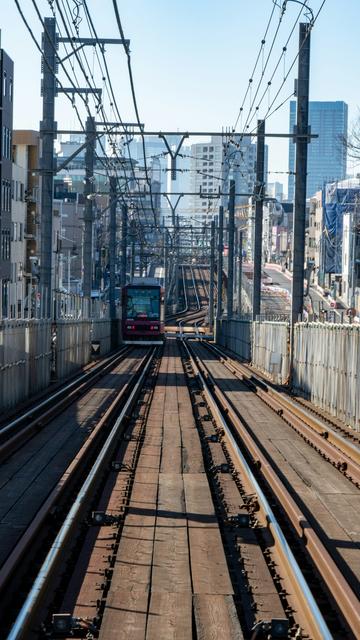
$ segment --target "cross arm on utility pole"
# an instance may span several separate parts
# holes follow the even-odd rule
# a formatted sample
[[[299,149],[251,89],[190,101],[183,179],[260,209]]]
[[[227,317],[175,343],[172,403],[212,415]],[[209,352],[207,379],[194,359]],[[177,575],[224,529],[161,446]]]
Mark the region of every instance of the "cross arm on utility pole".
[[[57,87],[56,89],[57,93],[78,94],[98,94],[100,97],[102,93],[102,89],[98,88],[92,88],[86,87],[88,88],[66,87]]]
[[[130,40],[126,39],[97,38],[67,37],[58,37],[57,42],[66,44],[67,43],[74,45],[80,45],[75,48],[59,62],[62,63],[74,55],[80,50],[86,46],[92,46],[99,45],[103,51],[104,49],[104,45],[107,44],[113,45],[114,44],[119,45],[117,44],[123,45],[128,51],[130,43]]]

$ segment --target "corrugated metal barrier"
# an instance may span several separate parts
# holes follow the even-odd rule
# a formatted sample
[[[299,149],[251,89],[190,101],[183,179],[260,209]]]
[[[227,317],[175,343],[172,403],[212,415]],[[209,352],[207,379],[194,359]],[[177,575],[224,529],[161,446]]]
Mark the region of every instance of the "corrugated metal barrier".
[[[111,320],[107,319],[92,319],[91,336],[91,343],[94,347],[98,345],[99,348],[94,348],[94,352],[98,355],[104,355],[110,351],[111,347]]]
[[[55,369],[57,378],[61,379],[66,377],[86,364],[90,361],[91,351],[91,344],[90,335],[92,323],[91,319],[85,320],[69,320],[57,320],[56,327]]]
[[[286,384],[289,377],[289,325],[285,322],[257,322],[253,322],[252,339],[252,363],[258,368],[265,373],[277,384]]]
[[[300,323],[295,325],[294,340],[294,359],[293,388],[300,395],[307,397],[315,404],[360,431],[360,327],[355,325],[348,325],[313,323]]]
[[[30,396],[45,388],[50,383],[51,357],[51,320],[36,320],[0,320],[0,410],[10,409]]]
[[[247,361],[251,361],[251,344],[252,322],[246,320],[232,319],[229,321],[225,318],[220,318],[216,324],[216,341],[221,345],[233,351],[243,359]]]

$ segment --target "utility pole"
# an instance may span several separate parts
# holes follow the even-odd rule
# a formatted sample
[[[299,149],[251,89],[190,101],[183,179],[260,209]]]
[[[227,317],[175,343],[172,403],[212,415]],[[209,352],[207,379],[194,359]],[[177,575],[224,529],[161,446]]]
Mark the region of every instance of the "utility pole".
[[[306,198],[307,164],[308,135],[309,85],[310,59],[310,25],[306,23],[299,23],[299,47],[297,93],[297,122],[295,130],[296,152],[295,199],[293,234],[293,270],[292,293],[292,308],[291,313],[292,323],[296,323],[303,310],[304,282],[305,236]]]
[[[234,233],[235,211],[235,180],[230,180],[229,214],[228,233],[229,236],[228,241],[228,271],[227,294],[227,317],[229,321],[233,314],[233,305],[234,283]]]
[[[55,107],[56,81],[56,22],[54,18],[45,18],[44,22],[45,30],[43,34],[43,76],[42,87],[43,107],[42,120],[40,124],[40,133],[42,141],[42,153],[40,162],[41,170],[41,217],[40,222],[41,228],[40,263],[40,283],[47,294],[47,302],[46,315],[50,318],[52,306],[52,236],[53,198],[54,154],[53,150],[56,124],[54,119]]]
[[[121,237],[121,258],[120,281],[120,286],[123,287],[126,285],[127,258],[127,223],[128,209],[125,203],[122,206],[122,214]]]
[[[238,290],[237,288],[238,296],[238,315],[241,316],[242,302],[242,261],[243,255],[242,257],[243,235],[243,231],[239,229],[238,244]]]
[[[179,270],[180,238],[179,217],[177,214],[176,219],[176,230],[174,235],[175,245],[175,312],[179,311],[178,310],[179,296]]]
[[[89,87],[82,88],[73,86],[68,88],[57,85],[56,75],[58,70],[58,61],[62,58],[57,54],[59,44],[72,43],[73,50],[65,59],[71,58],[81,47],[110,44],[119,44],[129,48],[130,40],[107,38],[89,38],[59,37],[56,32],[56,18],[44,18],[43,47],[42,93],[43,99],[43,114],[40,126],[40,132],[42,143],[40,166],[41,174],[41,237],[40,258],[40,283],[47,294],[46,313],[50,316],[52,301],[52,236],[53,196],[53,179],[55,171],[53,146],[56,135],[57,125],[54,119],[55,107],[55,97],[59,94],[69,94],[73,96],[80,94],[95,94],[101,97],[101,89]],[[91,287],[91,270],[89,275],[85,270],[85,262],[88,262],[88,243],[90,220],[86,220],[85,224],[86,230],[84,242],[84,285],[89,291],[89,278]],[[91,212],[85,211],[85,218]],[[84,145],[88,150],[88,143]],[[89,137],[87,142],[91,143]]]
[[[223,228],[224,212],[223,207],[221,204],[219,208],[218,231],[218,250],[217,273],[217,313],[216,315],[218,319],[222,316],[222,306],[223,274]]]
[[[117,188],[117,180],[115,176],[110,176],[110,209],[109,232],[109,294],[110,316],[112,322],[116,317],[115,294],[115,270],[116,248],[116,218],[117,200],[116,196]]]
[[[262,234],[263,212],[264,184],[265,134],[265,120],[258,120],[257,127],[258,136],[257,141],[256,181],[255,190],[256,199],[255,206],[255,223],[254,246],[253,284],[252,319],[255,320],[260,313],[261,305],[261,282],[262,260]]]
[[[94,174],[95,137],[96,133],[95,121],[93,117],[88,117],[86,121],[86,140],[85,163],[85,178],[84,195],[85,199],[84,212],[84,234],[83,257],[83,266],[84,270],[83,279],[83,296],[91,297],[92,279],[92,255],[93,233],[93,199],[92,197],[94,190],[93,184]]]
[[[209,327],[211,333],[213,331],[214,317],[214,285],[215,263],[215,223],[213,219],[211,222],[210,253],[210,275],[209,298]]]

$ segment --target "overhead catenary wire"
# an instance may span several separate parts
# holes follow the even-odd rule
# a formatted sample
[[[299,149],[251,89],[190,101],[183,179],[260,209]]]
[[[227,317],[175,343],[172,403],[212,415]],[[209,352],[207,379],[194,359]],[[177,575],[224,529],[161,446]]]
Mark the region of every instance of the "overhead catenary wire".
[[[145,172],[150,193],[151,203],[153,211],[155,226],[158,227],[157,223],[155,211],[153,207],[153,199],[152,195],[151,183],[148,176],[148,169],[146,161],[145,141],[144,136],[141,130],[142,129],[139,114],[134,84],[131,62],[131,58],[129,46],[126,44],[123,30],[118,7],[117,0],[113,0],[113,6],[117,24],[121,38],[123,41],[123,45],[127,58],[127,62],[131,91],[135,113],[137,122],[139,126],[143,149],[144,163]]]
[[[35,36],[19,4],[18,0],[14,0],[19,13],[36,47],[42,56],[42,51],[41,47],[37,41]],[[80,126],[85,133],[85,128],[78,109],[73,99],[65,92],[66,97],[72,105],[78,119]],[[54,45],[56,58],[63,69],[66,76],[74,89],[77,88],[72,78],[63,64]],[[33,4],[45,33],[47,31],[46,26],[42,19],[40,12],[36,4],[33,0]],[[58,86],[63,89],[63,85],[51,68],[45,58],[44,63],[56,79]],[[79,94],[90,116],[88,105],[81,94]],[[101,158],[98,158],[105,168],[106,173],[108,173],[108,168]],[[102,146],[102,148],[105,155],[105,151]]]
[[[94,91],[93,96],[96,96],[94,89],[96,88],[91,85],[87,74],[79,58],[78,52],[75,48],[73,43],[72,43],[73,52],[88,86]],[[100,112],[104,121],[105,133],[111,137],[111,129],[105,124],[108,120],[101,100],[97,100],[96,107],[97,112]],[[57,0],[55,1],[68,37],[71,39],[72,35],[69,29],[69,24],[66,19]],[[108,161],[109,166],[108,167],[95,151],[96,158],[97,157],[103,165],[108,175],[109,175],[109,171],[115,171],[117,176],[116,168],[110,157]],[[44,29],[45,27],[39,11],[34,0],[32,1],[37,10],[37,15],[43,26]],[[82,99],[88,113],[91,116],[88,106],[87,100],[85,100],[81,94],[79,94],[81,99]],[[121,163],[121,159],[117,153],[114,144],[113,146],[113,152],[116,156],[117,161]],[[106,152],[102,143],[101,139],[99,141],[104,157],[106,157]],[[68,78],[69,76],[62,62],[58,55],[59,62],[67,75]],[[120,198],[125,204],[124,193],[120,191]],[[123,165],[122,170],[126,176],[126,169]],[[141,236],[141,226],[137,227],[137,228]],[[69,78],[69,79],[71,83],[71,78]]]
[[[108,87],[112,101],[111,104],[115,117],[118,118],[120,126],[124,127],[124,136],[126,137],[128,154],[134,181],[137,182],[133,166],[130,149],[128,132],[126,132],[120,113],[113,87],[109,70],[105,54],[104,48],[100,45],[96,29],[90,12],[86,0],[83,0],[83,4],[86,18],[89,28],[89,30],[97,41],[101,54],[109,87]],[[145,211],[141,199],[140,204],[145,216]],[[152,207],[153,216],[155,215],[153,205]]]

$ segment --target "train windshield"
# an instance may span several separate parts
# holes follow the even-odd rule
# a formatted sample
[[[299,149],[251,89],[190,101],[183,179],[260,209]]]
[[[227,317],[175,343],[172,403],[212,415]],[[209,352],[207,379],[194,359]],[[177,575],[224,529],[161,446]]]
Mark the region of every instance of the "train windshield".
[[[129,319],[138,319],[142,318],[153,319],[159,319],[160,315],[160,295],[159,290],[143,289],[128,289],[127,296],[126,317]]]

